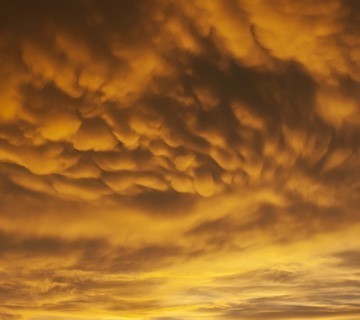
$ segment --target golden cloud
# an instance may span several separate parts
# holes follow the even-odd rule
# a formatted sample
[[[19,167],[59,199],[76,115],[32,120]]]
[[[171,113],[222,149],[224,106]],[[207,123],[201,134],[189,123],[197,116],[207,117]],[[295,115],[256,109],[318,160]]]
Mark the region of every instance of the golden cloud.
[[[5,0],[0,3],[0,226],[0,318],[6,320],[124,319],[153,320],[205,319],[357,319],[360,311],[358,262],[359,258],[359,228],[360,54],[360,6],[353,0],[296,1],[284,0],[192,1],[63,1],[59,3],[40,0],[29,2]]]

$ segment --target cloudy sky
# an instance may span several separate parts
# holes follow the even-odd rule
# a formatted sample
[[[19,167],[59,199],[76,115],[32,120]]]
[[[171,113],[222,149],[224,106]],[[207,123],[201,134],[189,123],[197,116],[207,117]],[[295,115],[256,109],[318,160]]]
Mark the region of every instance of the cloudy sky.
[[[357,0],[33,0],[1,0],[0,8],[0,320],[228,320],[357,320],[360,316],[360,4]]]

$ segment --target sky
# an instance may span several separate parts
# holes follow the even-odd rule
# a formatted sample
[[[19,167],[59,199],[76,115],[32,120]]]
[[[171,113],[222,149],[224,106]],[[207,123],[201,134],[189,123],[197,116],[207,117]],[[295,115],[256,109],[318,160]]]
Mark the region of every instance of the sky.
[[[360,314],[360,2],[355,0],[66,0],[0,0],[0,320],[215,320],[359,320]]]

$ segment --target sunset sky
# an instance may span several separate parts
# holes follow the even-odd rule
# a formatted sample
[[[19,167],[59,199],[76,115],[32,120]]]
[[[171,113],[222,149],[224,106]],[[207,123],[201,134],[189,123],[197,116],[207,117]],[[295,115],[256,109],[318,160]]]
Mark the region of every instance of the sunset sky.
[[[0,320],[360,320],[360,0],[0,0]]]

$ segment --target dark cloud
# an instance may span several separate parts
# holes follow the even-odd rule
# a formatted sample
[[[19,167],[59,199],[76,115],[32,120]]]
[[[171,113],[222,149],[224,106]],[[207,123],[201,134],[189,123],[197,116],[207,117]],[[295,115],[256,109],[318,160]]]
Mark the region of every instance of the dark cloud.
[[[242,308],[236,309],[236,308],[221,315],[226,319],[300,319],[306,317],[316,318],[331,317],[342,316],[353,317],[359,314],[359,306],[343,310],[339,310],[328,308],[313,306],[291,305],[284,307],[279,306],[276,308],[275,306],[271,306],[271,311],[263,311],[251,313],[246,311]]]
[[[339,266],[350,268],[358,268],[360,265],[360,251],[354,251],[356,250],[352,251],[348,251],[340,252],[333,256],[339,260]]]
[[[18,320],[23,318],[19,315],[4,313],[0,313],[1,318],[5,320]]]

